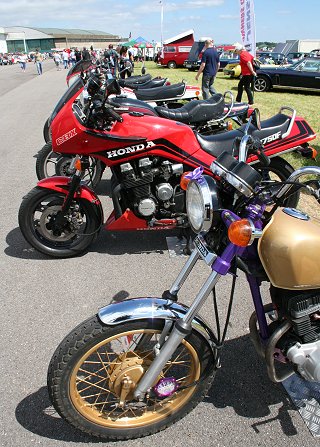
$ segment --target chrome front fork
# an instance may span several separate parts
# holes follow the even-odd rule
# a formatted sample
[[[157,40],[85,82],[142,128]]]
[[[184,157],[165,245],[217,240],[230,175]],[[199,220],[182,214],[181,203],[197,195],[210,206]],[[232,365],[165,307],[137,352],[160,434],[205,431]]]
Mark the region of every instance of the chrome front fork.
[[[188,311],[183,318],[177,320],[172,331],[164,344],[160,349],[159,353],[153,361],[151,365],[138,384],[134,394],[135,398],[139,399],[143,399],[144,396],[154,383],[164,367],[184,338],[191,332],[192,328],[191,324],[194,318],[204,303],[221,276],[218,272],[212,271],[206,282],[202,287]],[[173,294],[176,295],[189,275],[200,256],[195,248],[169,291]]]

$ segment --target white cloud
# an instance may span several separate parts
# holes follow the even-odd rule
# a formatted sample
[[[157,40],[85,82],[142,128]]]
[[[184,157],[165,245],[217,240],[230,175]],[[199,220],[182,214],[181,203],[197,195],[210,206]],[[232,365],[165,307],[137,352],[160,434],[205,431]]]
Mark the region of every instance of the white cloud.
[[[223,20],[237,20],[239,19],[239,15],[238,15],[223,14],[219,15],[219,18]]]

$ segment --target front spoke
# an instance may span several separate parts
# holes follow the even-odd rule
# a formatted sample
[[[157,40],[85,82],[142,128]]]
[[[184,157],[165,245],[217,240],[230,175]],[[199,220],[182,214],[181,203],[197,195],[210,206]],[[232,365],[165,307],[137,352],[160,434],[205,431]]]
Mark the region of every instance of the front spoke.
[[[96,417],[96,422],[112,426],[116,424],[123,424],[128,427],[139,425],[139,421],[145,418],[146,423],[170,413],[179,407],[179,403],[194,390],[184,389],[165,398],[158,397],[152,391],[143,402],[137,402],[134,398],[134,388],[151,364],[154,357],[154,348],[159,338],[161,331],[143,330],[145,331],[121,333],[117,336],[105,341],[87,354],[79,364],[75,378],[76,397],[72,400],[75,406],[84,414],[88,413],[88,417]],[[172,377],[179,385],[192,383],[198,379],[197,373],[198,369],[194,366],[194,357],[191,356],[189,342],[183,342],[169,362],[165,366],[159,377]],[[123,388],[129,382],[133,387],[124,392]]]

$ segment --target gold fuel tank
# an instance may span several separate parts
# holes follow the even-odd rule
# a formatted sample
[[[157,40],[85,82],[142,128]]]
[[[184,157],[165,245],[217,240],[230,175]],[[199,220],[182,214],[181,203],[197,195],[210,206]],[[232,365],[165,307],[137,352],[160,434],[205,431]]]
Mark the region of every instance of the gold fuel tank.
[[[320,222],[317,220],[297,210],[290,208],[279,208],[274,214],[271,220],[264,229],[262,236],[259,240],[258,245],[258,251],[260,259],[272,285],[279,288],[295,290],[302,290],[320,288]]]

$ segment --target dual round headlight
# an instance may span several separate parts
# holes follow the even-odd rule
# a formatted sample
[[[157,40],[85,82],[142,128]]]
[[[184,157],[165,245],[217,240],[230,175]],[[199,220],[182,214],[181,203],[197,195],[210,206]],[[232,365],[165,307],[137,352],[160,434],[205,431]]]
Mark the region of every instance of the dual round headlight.
[[[206,175],[197,180],[191,180],[188,185],[186,195],[186,205],[189,222],[192,230],[196,233],[207,233],[213,224],[217,211],[220,207],[218,195],[218,189],[215,180],[211,177]]]

